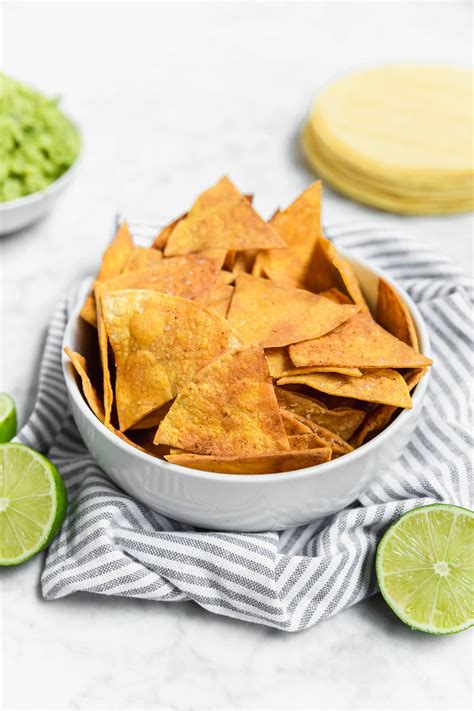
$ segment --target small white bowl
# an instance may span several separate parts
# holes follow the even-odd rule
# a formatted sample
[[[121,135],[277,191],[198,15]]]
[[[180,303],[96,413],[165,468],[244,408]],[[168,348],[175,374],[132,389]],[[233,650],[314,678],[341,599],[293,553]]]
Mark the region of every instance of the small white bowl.
[[[53,207],[75,176],[80,157],[80,153],[68,170],[56,180],[42,190],[34,192],[23,197],[6,202],[0,202],[0,235],[4,235],[16,232],[43,218]]]
[[[235,475],[211,473],[178,466],[156,458],[129,445],[110,432],[93,414],[83,398],[72,364],[63,356],[63,370],[73,415],[78,428],[89,451],[109,477],[125,491],[158,512],[175,519],[203,528],[240,531],[270,531],[304,524],[342,509],[358,498],[392,461],[396,460],[407,443],[418,421],[429,378],[428,373],[413,391],[413,409],[403,411],[384,431],[356,450],[332,461],[308,468],[282,473],[262,475]],[[363,261],[346,255],[360,281],[363,292],[371,308],[375,306],[379,276],[396,286],[387,275]],[[66,328],[63,345],[87,355],[87,340],[91,332],[78,315],[82,304],[78,304]],[[429,337],[421,316],[414,303],[402,289],[396,288],[412,313],[422,353],[430,355]]]

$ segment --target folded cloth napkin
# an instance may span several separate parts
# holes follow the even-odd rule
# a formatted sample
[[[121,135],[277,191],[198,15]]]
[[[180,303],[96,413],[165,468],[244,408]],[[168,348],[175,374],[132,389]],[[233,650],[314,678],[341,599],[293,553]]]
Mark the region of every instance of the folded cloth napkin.
[[[245,533],[211,532],[170,520],[132,499],[111,482],[88,453],[70,416],[61,369],[61,343],[67,319],[67,299],[58,308],[50,325],[41,368],[38,395],[34,411],[17,439],[48,454],[60,471],[68,488],[70,504],[64,527],[48,549],[41,581],[44,598],[55,599],[80,591],[164,601],[192,600],[212,612],[290,631],[302,630],[377,592],[373,561],[378,540],[386,528],[412,507],[435,502],[450,502],[468,507],[472,443],[468,408],[472,373],[471,313],[472,299],[469,280],[454,265],[424,246],[394,234],[388,226],[363,224],[328,228],[326,232],[336,245],[383,268],[405,288],[418,305],[431,335],[434,363],[420,423],[399,461],[387,461],[383,476],[351,506],[336,514],[284,532]],[[132,230],[144,236],[154,233],[153,225],[131,222]]]

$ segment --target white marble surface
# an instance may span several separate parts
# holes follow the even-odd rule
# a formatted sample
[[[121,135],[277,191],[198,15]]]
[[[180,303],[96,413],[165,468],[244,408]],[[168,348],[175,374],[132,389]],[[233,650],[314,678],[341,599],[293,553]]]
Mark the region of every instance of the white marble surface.
[[[311,180],[295,149],[295,134],[313,93],[327,80],[353,67],[389,60],[441,61],[467,64],[470,60],[470,9],[468,3],[248,3],[236,4],[40,3],[6,3],[3,10],[2,55],[5,70],[52,93],[60,93],[83,129],[85,147],[80,175],[57,210],[47,220],[20,234],[2,239],[2,358],[0,387],[15,394],[22,421],[28,416],[36,386],[38,358],[48,317],[57,299],[71,281],[94,270],[118,209],[140,214],[172,215],[182,210],[199,190],[227,171],[243,190],[257,192],[257,207],[267,214],[276,204],[284,205]],[[17,570],[1,571],[1,692],[4,709],[132,709],[136,708],[289,709],[303,708],[372,709],[467,709],[471,703],[471,634],[435,639],[412,632],[396,621],[378,597],[302,633],[290,635],[213,616],[190,604],[159,604],[82,595],[45,604],[38,589],[40,559]],[[405,218],[385,215],[354,204],[326,190],[325,220],[384,219],[441,250],[471,270],[472,217],[466,215],[446,218]]]

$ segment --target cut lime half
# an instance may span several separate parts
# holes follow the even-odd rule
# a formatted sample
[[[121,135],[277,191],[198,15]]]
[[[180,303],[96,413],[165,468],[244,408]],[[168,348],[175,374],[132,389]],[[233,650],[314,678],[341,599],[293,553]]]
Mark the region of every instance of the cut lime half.
[[[12,397],[6,393],[0,393],[0,443],[9,442],[16,434],[17,421],[15,403]]]
[[[67,506],[67,496],[64,484],[55,466],[43,456],[23,444],[12,443],[0,445],[0,565],[5,566],[19,564],[29,559],[45,548],[56,534],[65,518]]]
[[[376,559],[376,572],[381,593],[388,604],[400,619],[414,629],[434,634],[447,634],[459,632],[474,624],[474,512],[454,505],[434,504],[412,509],[387,530],[378,547]]]

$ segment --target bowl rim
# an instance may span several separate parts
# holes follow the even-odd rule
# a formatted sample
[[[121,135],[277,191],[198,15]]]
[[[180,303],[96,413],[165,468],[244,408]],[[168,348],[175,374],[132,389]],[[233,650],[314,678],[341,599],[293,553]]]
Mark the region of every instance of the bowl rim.
[[[158,458],[123,441],[107,428],[94,414],[83,397],[71,364],[64,351],[64,346],[70,346],[72,334],[76,327],[82,305],[80,299],[75,305],[66,326],[62,342],[62,365],[63,375],[69,396],[92,427],[113,445],[158,468],[164,466],[182,476],[196,479],[234,483],[245,481],[251,484],[260,484],[307,478],[322,475],[352,463],[379,447],[399,430],[410,417],[414,417],[421,408],[430,377],[430,369],[417,385],[412,396],[413,407],[409,410],[405,409],[381,432],[368,442],[339,458],[309,467],[284,472],[264,474],[234,474],[205,471],[182,466]],[[416,327],[420,345],[420,352],[431,358],[431,347],[428,332],[422,316],[416,305],[406,291],[381,269],[364,259],[353,256],[344,250],[338,250],[345,258],[391,284],[407,305]]]
[[[78,133],[80,140],[79,150],[76,157],[73,162],[64,173],[46,186],[40,190],[35,191],[24,196],[0,203],[0,213],[19,208],[39,202],[48,196],[54,193],[69,182],[76,172],[82,158],[83,148],[83,136],[76,122],[67,113],[63,112]]]

